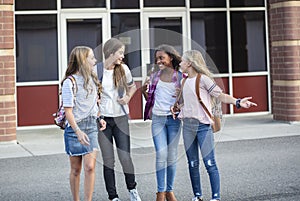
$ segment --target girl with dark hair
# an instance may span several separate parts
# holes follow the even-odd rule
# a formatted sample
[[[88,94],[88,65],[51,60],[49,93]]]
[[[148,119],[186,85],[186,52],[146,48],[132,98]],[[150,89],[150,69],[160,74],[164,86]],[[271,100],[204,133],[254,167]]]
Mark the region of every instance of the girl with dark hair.
[[[147,101],[144,114],[144,120],[152,118],[152,136],[156,152],[156,168],[157,190],[156,201],[177,201],[173,191],[173,186],[176,172],[177,154],[177,150],[180,134],[180,120],[176,118],[174,120],[170,109],[175,103],[177,94],[180,89],[180,82],[182,78],[182,73],[178,71],[181,58],[178,52],[172,46],[163,44],[156,48],[154,53],[155,57],[155,68],[151,74],[149,79],[146,80],[142,88],[143,95]]]

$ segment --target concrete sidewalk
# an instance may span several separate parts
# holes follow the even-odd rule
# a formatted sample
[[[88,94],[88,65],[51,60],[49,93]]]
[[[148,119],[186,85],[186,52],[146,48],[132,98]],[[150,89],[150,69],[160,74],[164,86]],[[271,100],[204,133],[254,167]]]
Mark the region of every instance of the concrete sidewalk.
[[[253,139],[278,137],[300,135],[300,123],[290,123],[275,121],[272,119],[272,115],[259,115],[255,116],[250,116],[244,117],[240,116],[230,117],[223,117],[222,130],[215,135],[215,142],[244,140]],[[58,154],[60,153],[64,153],[63,131],[58,128],[51,128],[47,129],[42,129],[20,130],[17,131],[17,143],[0,143],[0,158],[10,158],[34,156]],[[150,121],[139,123],[130,123],[131,131],[131,140],[132,148],[153,147],[153,144],[151,136],[151,125]],[[180,142],[182,145],[182,137]]]

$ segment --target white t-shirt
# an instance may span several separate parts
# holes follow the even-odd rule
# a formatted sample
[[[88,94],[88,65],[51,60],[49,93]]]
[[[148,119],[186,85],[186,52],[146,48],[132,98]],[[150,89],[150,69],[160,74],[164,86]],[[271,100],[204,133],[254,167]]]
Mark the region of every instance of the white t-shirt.
[[[126,114],[124,112],[122,109],[121,105],[117,102],[118,98],[119,98],[118,91],[115,87],[113,81],[113,75],[114,69],[108,70],[104,68],[103,69],[102,90],[101,98],[100,103],[100,109],[101,115],[103,115],[107,117],[115,117],[122,116],[128,114],[129,112],[129,108],[127,104],[123,106],[125,110]],[[132,86],[134,84],[132,76],[130,71],[127,65],[123,64],[122,65],[123,69],[124,68],[126,79],[128,86]],[[124,92],[124,96],[125,94],[127,92]]]
[[[153,114],[160,116],[164,116],[171,115],[170,107],[173,106],[176,100],[176,92],[175,83],[173,82],[164,82],[160,80],[159,79],[155,92],[155,100],[154,105],[152,111]]]
[[[183,90],[183,95],[184,105],[181,109],[181,111],[178,117],[181,118],[193,118],[198,119],[201,123],[205,124],[209,124],[213,123],[212,121],[206,113],[202,106],[199,102],[198,98],[196,94],[195,87],[196,77],[192,77],[194,78],[187,78],[184,85]],[[216,97],[218,97],[222,92],[221,88],[215,84],[215,82],[207,76],[205,75],[201,75],[200,84],[200,96],[203,102],[209,111],[211,112],[211,96]]]

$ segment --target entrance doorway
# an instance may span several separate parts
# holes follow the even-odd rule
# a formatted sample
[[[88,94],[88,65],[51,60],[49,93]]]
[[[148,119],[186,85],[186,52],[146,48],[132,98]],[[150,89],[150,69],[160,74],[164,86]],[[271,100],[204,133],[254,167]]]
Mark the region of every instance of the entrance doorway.
[[[107,19],[106,14],[93,13],[85,14],[72,14],[66,13],[68,14],[62,14],[62,18],[61,20],[62,24],[61,31],[61,45],[62,49],[61,54],[62,55],[61,60],[61,78],[64,73],[67,67],[68,57],[70,53],[75,46],[86,46],[91,47],[94,51],[97,61],[102,61],[102,48],[99,48],[102,44],[108,37],[109,33],[107,33]]]
[[[148,66],[143,72],[143,76],[146,77],[149,70],[154,62],[154,51],[156,47],[162,44],[167,44],[172,46],[181,54],[188,49],[188,43],[186,19],[186,12],[169,12],[164,14],[156,12],[149,13],[144,13],[143,19],[144,31],[142,35],[142,44],[144,48],[143,55],[143,60],[144,66]]]

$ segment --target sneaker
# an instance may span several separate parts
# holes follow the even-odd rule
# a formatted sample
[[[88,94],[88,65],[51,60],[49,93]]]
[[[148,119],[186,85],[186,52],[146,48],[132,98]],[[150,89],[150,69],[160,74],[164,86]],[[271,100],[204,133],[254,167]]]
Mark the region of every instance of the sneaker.
[[[113,198],[115,199],[111,200],[112,201],[122,201],[118,198]]]
[[[191,200],[194,201],[203,201],[203,198],[201,197],[195,197]]]
[[[141,201],[141,199],[138,193],[137,189],[133,189],[129,191],[130,197],[130,201]]]
[[[209,200],[212,201],[221,201],[218,199],[211,199],[213,200]]]

